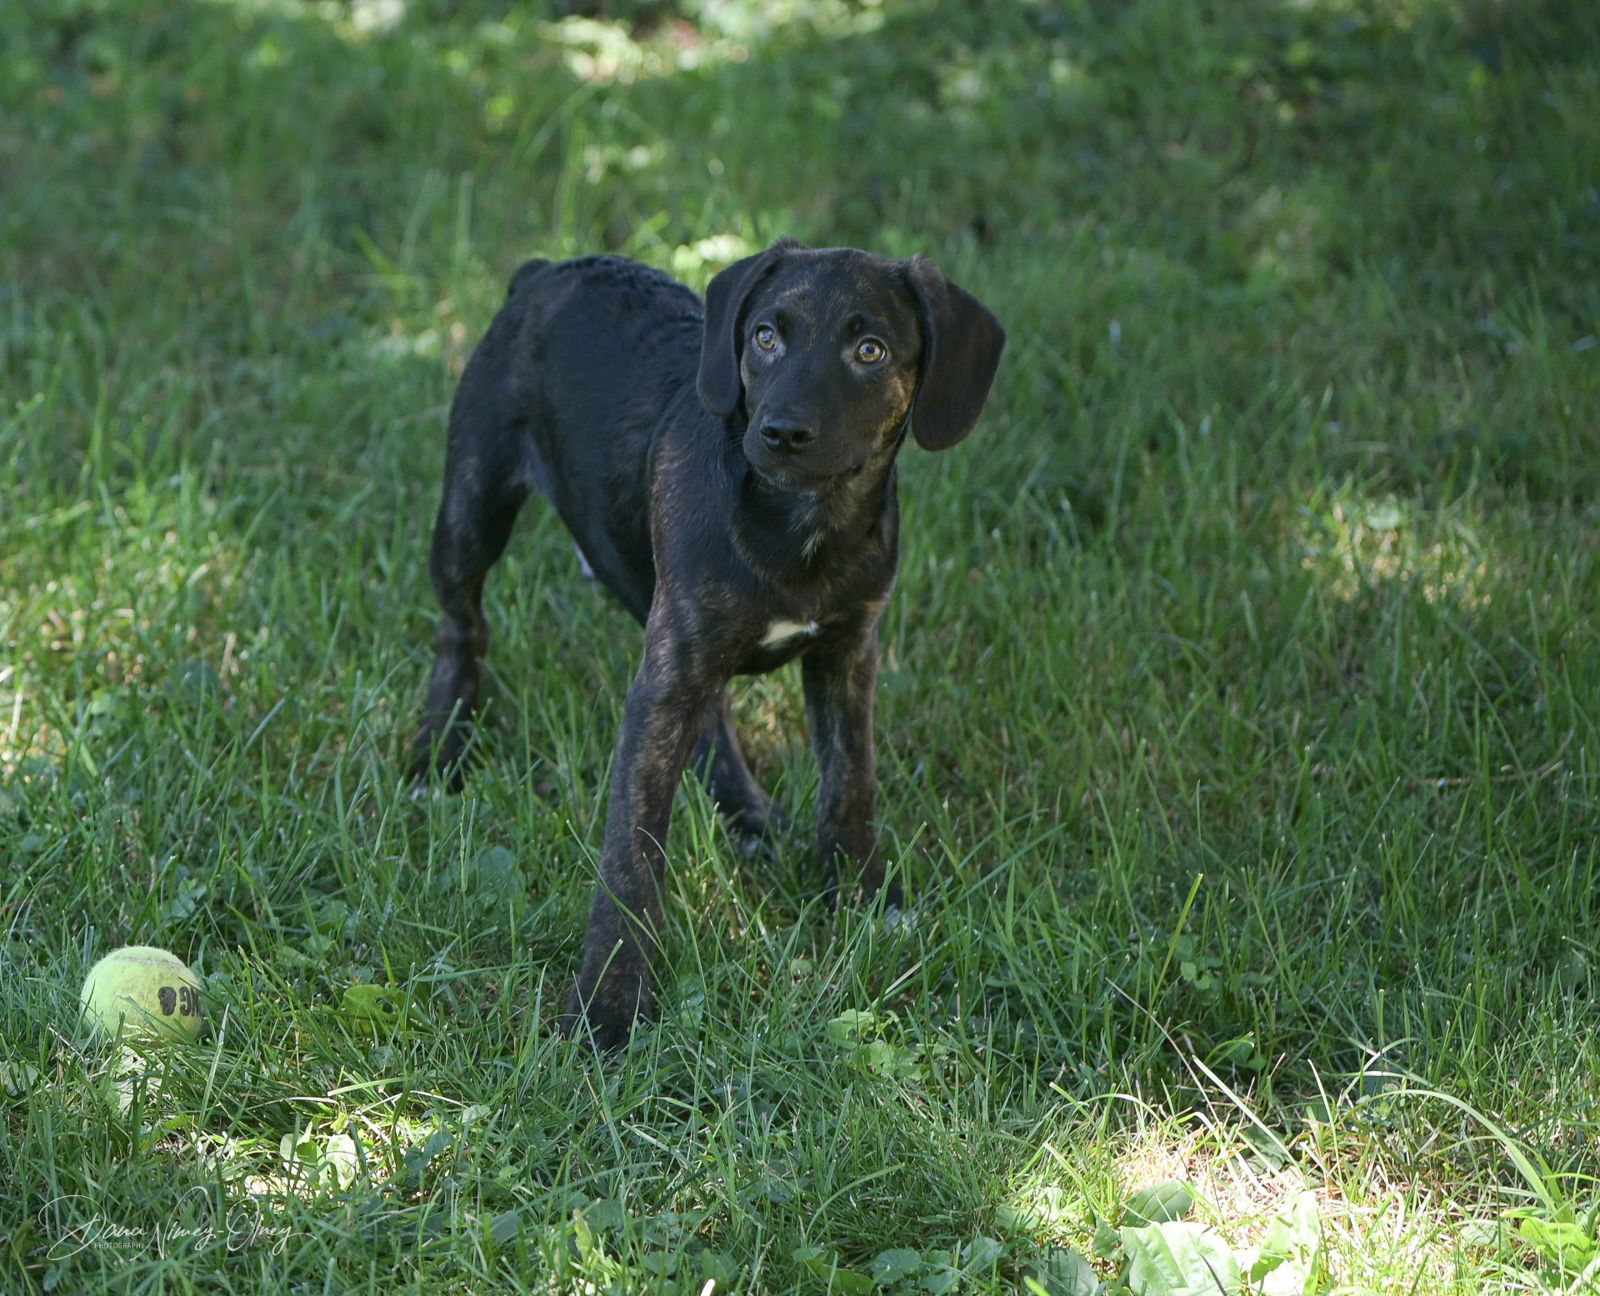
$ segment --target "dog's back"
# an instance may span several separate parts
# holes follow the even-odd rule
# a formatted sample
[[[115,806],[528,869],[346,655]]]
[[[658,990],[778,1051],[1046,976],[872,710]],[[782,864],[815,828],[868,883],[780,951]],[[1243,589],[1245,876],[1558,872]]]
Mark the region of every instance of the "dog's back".
[[[656,270],[614,256],[591,256],[560,262],[529,260],[512,277],[506,302],[466,368],[452,411],[452,438],[471,439],[489,425],[510,431],[515,474],[548,498],[576,539],[595,573],[642,623],[648,610],[654,582],[649,537],[649,478],[656,439],[669,419],[708,419],[693,390],[703,324],[702,302],[692,291]]]

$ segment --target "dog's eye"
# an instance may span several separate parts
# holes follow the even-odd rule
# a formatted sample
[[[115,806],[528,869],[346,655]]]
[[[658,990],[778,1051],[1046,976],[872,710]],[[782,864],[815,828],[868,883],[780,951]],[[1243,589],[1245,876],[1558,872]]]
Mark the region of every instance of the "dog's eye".
[[[756,346],[763,351],[773,351],[777,344],[777,335],[775,330],[771,325],[761,324],[754,330],[753,337]]]
[[[874,365],[882,361],[887,356],[887,349],[881,342],[872,338],[867,338],[858,343],[855,353],[856,359],[863,364]]]

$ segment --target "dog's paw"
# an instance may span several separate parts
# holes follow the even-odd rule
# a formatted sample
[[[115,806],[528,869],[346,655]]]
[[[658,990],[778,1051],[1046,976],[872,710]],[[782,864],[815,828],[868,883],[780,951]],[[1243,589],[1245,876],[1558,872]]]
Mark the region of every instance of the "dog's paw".
[[[405,796],[414,803],[423,803],[442,799],[448,794],[447,789],[425,777],[419,778],[414,774],[408,774],[403,786]]]
[[[823,882],[820,894],[830,910],[837,911],[841,902],[860,909],[879,908],[885,916],[905,910],[904,896],[899,880],[883,859],[875,854],[860,865],[853,865],[830,854],[820,864]]]
[[[583,996],[578,987],[574,987],[556,1024],[563,1037],[577,1042],[590,1044],[596,1051],[608,1054],[620,1051],[628,1044],[636,1024],[651,1016],[647,993],[636,1010],[619,1010],[614,1000],[606,995],[603,987],[588,997]]]
[[[598,1022],[591,1015],[578,1011],[569,1010],[562,1013],[557,1022],[558,1031],[565,1039],[581,1044],[587,1044],[600,1054],[611,1054],[619,1052],[627,1045],[631,1036],[631,1023],[625,1025],[614,1022]]]
[[[731,839],[742,856],[769,864],[777,862],[780,843],[789,830],[789,818],[780,806],[772,803],[764,813],[748,811],[726,818],[724,822]]]
[[[882,913],[881,926],[886,932],[897,934],[908,934],[916,931],[919,925],[919,916],[916,910],[902,907],[898,904],[886,904]]]
[[[425,802],[459,794],[463,791],[465,784],[464,772],[459,764],[442,770],[428,768],[408,771],[405,781],[409,788],[409,798],[415,802]]]
[[[441,734],[431,727],[423,729],[413,742],[406,777],[411,785],[413,799],[423,799],[443,793],[454,794],[462,791],[465,781],[468,741],[453,727]]]

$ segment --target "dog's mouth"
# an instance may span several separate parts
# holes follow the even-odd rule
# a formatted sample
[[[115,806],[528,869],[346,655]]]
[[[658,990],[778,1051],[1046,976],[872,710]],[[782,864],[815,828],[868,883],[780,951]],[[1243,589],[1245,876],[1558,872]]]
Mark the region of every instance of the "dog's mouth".
[[[792,493],[822,495],[860,475],[866,469],[866,461],[825,469],[814,469],[788,462],[760,462],[750,459],[750,466],[758,479],[771,488]]]

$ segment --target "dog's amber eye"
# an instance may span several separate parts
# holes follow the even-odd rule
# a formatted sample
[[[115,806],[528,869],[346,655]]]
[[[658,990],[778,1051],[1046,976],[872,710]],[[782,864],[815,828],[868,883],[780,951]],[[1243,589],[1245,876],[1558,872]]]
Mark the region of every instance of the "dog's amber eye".
[[[858,343],[855,354],[858,361],[864,364],[873,365],[882,361],[887,354],[886,347],[876,339],[868,338]]]
[[[757,347],[764,351],[773,351],[777,344],[777,336],[775,330],[769,325],[762,324],[758,326],[754,331],[753,337]]]

